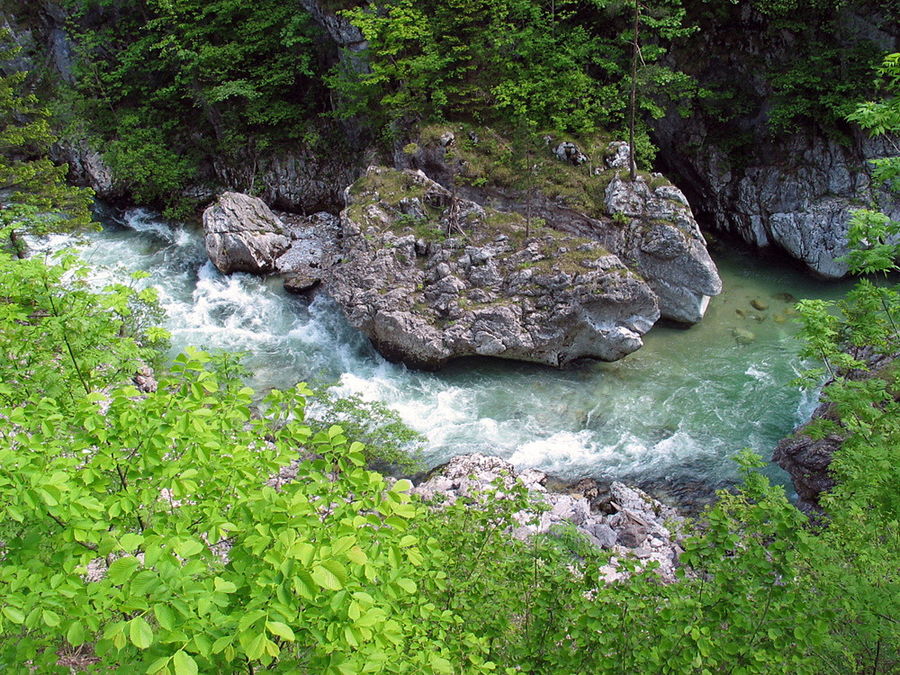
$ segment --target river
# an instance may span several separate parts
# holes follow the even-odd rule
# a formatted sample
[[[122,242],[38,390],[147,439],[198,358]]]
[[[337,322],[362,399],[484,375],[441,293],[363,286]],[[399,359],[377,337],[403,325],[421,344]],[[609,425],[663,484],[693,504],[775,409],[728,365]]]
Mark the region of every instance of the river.
[[[644,348],[616,363],[585,362],[565,370],[486,359],[464,359],[437,373],[417,372],[385,361],[343,319],[338,308],[323,295],[312,301],[285,293],[278,278],[265,279],[244,274],[221,276],[207,259],[199,229],[186,224],[170,225],[148,211],[134,209],[121,213],[105,212],[103,232],[88,235],[80,251],[98,285],[140,269],[151,273],[145,282],[157,286],[168,317],[173,355],[188,345],[245,352],[253,388],[286,387],[302,380],[385,403],[428,439],[427,465],[436,465],[456,454],[479,451],[500,455],[518,466],[540,468],[565,480],[588,476],[638,483],[676,502],[696,501],[735,481],[733,455],[746,446],[768,458],[775,443],[810,415],[816,397],[790,384],[802,368],[791,307],[795,297],[839,297],[847,285],[817,281],[778,261],[761,262],[728,245],[712,248],[726,291],[712,301],[703,322],[688,329],[659,325],[646,335]],[[54,250],[72,243],[69,237],[56,236],[42,242]],[[787,476],[772,465],[767,471],[776,482],[787,484]]]

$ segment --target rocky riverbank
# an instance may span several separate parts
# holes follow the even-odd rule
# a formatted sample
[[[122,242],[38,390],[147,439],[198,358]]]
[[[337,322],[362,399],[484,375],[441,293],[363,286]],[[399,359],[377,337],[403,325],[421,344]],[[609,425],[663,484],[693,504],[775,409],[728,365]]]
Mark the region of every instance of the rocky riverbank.
[[[524,539],[534,535],[552,533],[561,526],[571,526],[592,545],[611,552],[610,562],[603,568],[604,579],[608,584],[626,576],[616,562],[627,555],[637,558],[643,567],[651,563],[657,563],[657,572],[664,581],[672,582],[681,550],[679,529],[684,519],[674,510],[639,490],[614,481],[606,489],[595,481],[581,481],[569,492],[560,492],[547,489],[548,475],[532,468],[518,473],[508,461],[480,454],[456,456],[425,480],[414,487],[411,492],[439,504],[444,500],[452,502],[459,498],[497,489],[497,482],[509,488],[516,480],[527,488],[535,501],[536,510],[517,514],[516,519],[522,524],[512,533],[516,538]]]
[[[797,507],[808,513],[820,512],[819,496],[835,487],[835,479],[830,469],[834,454],[838,451],[849,434],[836,405],[823,396],[823,400],[814,411],[809,422],[802,425],[790,436],[778,443],[771,459],[789,473],[798,496]],[[867,370],[855,370],[845,374],[850,380],[861,381],[877,378],[891,382],[891,373],[896,372],[898,353],[891,356],[864,351],[856,350],[853,355],[867,364]],[[816,432],[815,427],[825,422],[833,426],[827,433]],[[827,393],[831,381],[824,386],[823,393]],[[900,399],[900,392],[893,392],[895,399]]]

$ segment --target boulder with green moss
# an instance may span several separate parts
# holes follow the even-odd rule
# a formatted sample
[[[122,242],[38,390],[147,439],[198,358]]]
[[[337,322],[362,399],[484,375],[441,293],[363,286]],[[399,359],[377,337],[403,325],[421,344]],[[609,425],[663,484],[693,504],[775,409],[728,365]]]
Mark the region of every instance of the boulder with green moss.
[[[338,302],[351,323],[369,337],[382,355],[415,367],[434,369],[457,357],[481,355],[561,366],[583,357],[614,361],[641,347],[643,334],[660,318],[656,297],[647,284],[597,241],[542,227],[518,214],[487,208],[455,194],[419,171],[370,167],[364,176],[345,191],[346,208],[341,213],[342,236],[339,262],[329,270],[324,281],[327,292]]]
[[[490,128],[472,128],[461,124],[427,127],[420,132],[418,139],[394,155],[397,167],[423,170],[427,175],[466,198],[488,206],[540,218],[549,228],[596,240],[648,283],[657,297],[662,317],[689,324],[700,321],[711,297],[721,292],[721,280],[688,202],[680,190],[659,174],[640,173],[633,182],[628,178],[629,144],[601,136],[568,139],[547,135],[535,141],[517,139],[513,133],[505,136]]]

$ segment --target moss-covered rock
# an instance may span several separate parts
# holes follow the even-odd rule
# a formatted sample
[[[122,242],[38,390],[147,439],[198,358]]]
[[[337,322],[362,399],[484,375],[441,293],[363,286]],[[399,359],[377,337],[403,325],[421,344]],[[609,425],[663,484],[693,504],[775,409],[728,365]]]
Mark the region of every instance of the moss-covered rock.
[[[424,127],[415,139],[394,156],[396,166],[422,171],[460,196],[504,211],[530,215],[555,230],[598,241],[647,282],[657,296],[662,316],[687,324],[701,320],[710,297],[721,292],[721,281],[684,194],[660,174],[639,174],[636,181],[629,180],[627,168],[630,152],[627,144],[599,134],[581,137],[538,135],[529,141],[517,141],[514,134],[505,136],[492,129],[461,124]]]
[[[641,347],[643,335],[660,316],[655,296],[644,281],[595,240],[555,231],[517,213],[501,211],[465,199],[417,171],[370,167],[364,176],[345,191],[346,207],[340,216],[343,230],[341,261],[329,271],[325,282],[328,293],[340,304],[351,323],[365,333],[384,356],[416,367],[435,368],[458,356],[485,355],[561,366],[581,357],[615,360]]]

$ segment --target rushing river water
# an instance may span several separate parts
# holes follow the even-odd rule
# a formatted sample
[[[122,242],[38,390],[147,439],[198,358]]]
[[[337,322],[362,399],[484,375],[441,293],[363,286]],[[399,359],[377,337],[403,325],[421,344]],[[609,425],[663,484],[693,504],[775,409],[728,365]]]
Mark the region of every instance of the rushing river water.
[[[187,345],[246,352],[253,388],[287,387],[302,379],[315,384],[334,383],[337,390],[384,402],[429,439],[427,463],[435,465],[458,453],[481,451],[501,455],[521,467],[537,467],[567,480],[581,477],[620,478],[651,487],[679,501],[700,496],[735,479],[732,455],[746,446],[768,458],[775,443],[809,415],[815,398],[789,384],[802,367],[792,335],[797,331],[790,317],[794,297],[837,297],[845,287],[812,280],[782,263],[761,264],[724,247],[714,255],[725,285],[724,293],[713,300],[703,321],[689,330],[658,325],[647,335],[644,348],[616,363],[586,362],[562,371],[527,364],[479,359],[465,359],[438,373],[415,372],[380,358],[361,335],[347,325],[336,306],[321,295],[313,302],[284,293],[280,279],[219,274],[207,259],[200,232],[188,225],[170,226],[152,214],[138,209],[105,218],[104,232],[90,235],[81,253],[99,282],[141,269],[148,271],[166,309],[175,354]],[[53,249],[70,241],[60,236],[46,242]],[[786,477],[774,466],[769,473],[781,483]],[[754,300],[769,307],[761,312],[750,304]]]

